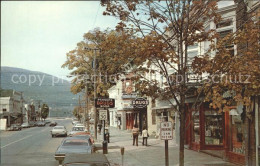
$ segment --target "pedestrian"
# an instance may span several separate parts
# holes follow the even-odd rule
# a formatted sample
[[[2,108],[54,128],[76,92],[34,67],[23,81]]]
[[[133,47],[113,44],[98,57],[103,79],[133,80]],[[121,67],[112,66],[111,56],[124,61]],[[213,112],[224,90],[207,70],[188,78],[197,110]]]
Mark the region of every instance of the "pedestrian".
[[[101,135],[102,124],[100,122],[98,125],[98,133]]]
[[[146,128],[147,127],[145,127],[142,132],[143,141],[142,145],[146,144],[145,145],[147,146],[147,140],[149,136],[148,132]]]
[[[119,119],[117,125],[118,125],[118,129],[121,129],[121,121]]]
[[[134,125],[133,129],[132,130],[133,142],[133,146],[134,146],[136,142],[136,146],[138,146],[138,140],[139,130],[137,126],[138,125]]]

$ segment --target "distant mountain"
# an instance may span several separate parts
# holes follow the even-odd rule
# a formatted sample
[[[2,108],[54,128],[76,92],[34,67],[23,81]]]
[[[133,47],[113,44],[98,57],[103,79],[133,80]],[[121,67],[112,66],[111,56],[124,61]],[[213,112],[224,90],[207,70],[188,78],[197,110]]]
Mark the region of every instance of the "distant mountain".
[[[70,87],[71,85],[69,81],[44,73],[40,72],[27,70],[19,68],[1,66],[1,89],[12,89],[23,92],[24,99],[29,103],[33,100],[41,100],[41,103],[46,103],[50,106],[54,108],[61,109],[72,110],[75,105],[77,105],[77,96],[72,94],[70,91]]]

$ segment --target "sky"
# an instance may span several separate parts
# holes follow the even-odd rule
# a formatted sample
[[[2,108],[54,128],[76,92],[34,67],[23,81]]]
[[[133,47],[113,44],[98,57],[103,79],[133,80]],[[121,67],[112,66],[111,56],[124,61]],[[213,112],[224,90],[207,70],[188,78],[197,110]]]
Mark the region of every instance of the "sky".
[[[1,66],[5,66],[16,67],[35,71],[39,71],[63,78],[66,78],[70,71],[66,69],[61,68],[61,66],[66,60],[66,53],[75,48],[77,43],[78,42],[83,40],[83,34],[97,27],[105,30],[107,27],[114,28],[118,21],[114,17],[104,16],[102,14],[104,10],[100,5],[99,1],[51,1],[1,1]],[[219,5],[222,7],[231,4],[231,1],[227,1]]]
[[[99,1],[93,1],[87,2],[80,1],[76,2],[68,1],[23,1],[17,2],[9,1],[1,1],[1,66],[6,66],[15,67],[48,73],[62,78],[69,74],[69,70],[61,68],[61,66],[66,60],[66,53],[75,48],[77,43],[78,42],[83,40],[83,34],[97,27],[104,29],[108,27],[114,28],[118,21],[114,17],[104,16],[102,14],[104,10],[100,5]]]

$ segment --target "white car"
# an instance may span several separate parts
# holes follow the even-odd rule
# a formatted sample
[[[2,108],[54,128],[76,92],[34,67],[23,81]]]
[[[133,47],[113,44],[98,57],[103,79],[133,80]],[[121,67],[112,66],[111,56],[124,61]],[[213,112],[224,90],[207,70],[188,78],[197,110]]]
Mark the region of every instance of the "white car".
[[[52,136],[52,137],[57,136],[65,136],[66,137],[67,135],[67,131],[65,127],[66,126],[56,126],[50,131]]]
[[[77,133],[82,132],[86,132],[86,130],[84,126],[79,126],[81,127],[73,127],[71,131],[70,131],[68,135],[71,136]]]
[[[29,128],[30,126],[28,122],[26,122],[22,124],[21,127],[24,128]]]
[[[79,123],[74,126],[75,127],[85,127],[83,124]]]
[[[73,120],[72,123],[74,125],[81,122],[78,122],[80,121],[75,120]]]

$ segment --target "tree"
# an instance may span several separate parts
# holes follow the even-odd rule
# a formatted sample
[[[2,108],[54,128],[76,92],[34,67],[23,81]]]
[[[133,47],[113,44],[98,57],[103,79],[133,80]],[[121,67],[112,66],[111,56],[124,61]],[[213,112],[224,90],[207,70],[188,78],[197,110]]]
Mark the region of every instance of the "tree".
[[[75,108],[74,106],[73,113],[74,117],[76,117],[79,121],[82,117],[83,116],[79,113],[81,112],[80,107],[76,106]]]
[[[126,1],[102,1],[102,5],[106,7],[106,11],[104,11],[103,15],[111,15],[119,18],[121,22],[118,24],[117,29],[122,31],[131,29],[136,36],[142,38],[143,42],[140,49],[136,50],[139,58],[147,60],[145,64],[136,68],[139,73],[136,79],[138,82],[137,87],[143,94],[158,98],[158,93],[161,93],[167,99],[173,98],[176,103],[180,117],[180,142],[179,165],[183,166],[184,164],[185,113],[186,115],[185,100],[185,93],[189,90],[187,77],[188,69],[189,71],[187,48],[197,42],[201,42],[206,40],[211,41],[216,37],[214,31],[206,31],[203,25],[205,21],[211,20],[216,23],[220,21],[220,17],[217,13],[217,1],[183,0],[149,1]],[[168,88],[161,88],[157,80],[147,80],[143,73],[148,71],[151,73],[159,73],[165,78]]]
[[[43,104],[41,110],[41,118],[45,120],[48,116],[49,112],[49,108],[47,104]]]
[[[260,32],[259,25],[259,19],[253,19],[259,17],[260,12],[254,12],[250,15],[247,15],[247,11],[240,9],[246,9],[246,5],[244,1],[240,1],[238,5],[239,10],[237,13],[237,31],[228,35],[223,38],[218,37],[218,43],[210,45],[213,50],[217,50],[216,54],[213,58],[208,54],[196,58],[193,64],[194,70],[198,73],[204,72],[208,74],[208,81],[204,82],[204,86],[208,87],[201,91],[207,91],[209,92],[204,94],[206,95],[205,100],[211,102],[211,106],[222,111],[229,111],[229,106],[240,105],[244,106],[242,116],[244,124],[244,129],[246,152],[245,159],[247,165],[255,165],[254,161],[255,153],[255,145],[251,145],[255,143],[254,118],[254,111],[255,109],[253,105],[256,97],[260,94],[260,57],[259,52],[260,48],[259,41],[259,36]],[[227,98],[222,95],[228,93],[233,97]],[[232,50],[235,45],[237,47],[236,54]]]
[[[124,31],[124,32],[109,30],[109,29],[102,31],[97,28],[92,31],[90,31],[84,35],[84,42],[82,41],[78,43],[76,48],[68,53],[67,54],[67,60],[62,66],[63,68],[67,67],[68,69],[73,70],[70,75],[73,76],[71,91],[75,94],[81,92],[85,87],[87,82],[91,84],[88,85],[89,89],[88,90],[93,100],[94,86],[93,88],[94,74],[92,64],[95,55],[92,51],[86,48],[96,48],[101,51],[97,51],[97,76],[97,96],[108,96],[107,90],[112,86],[113,86],[119,77],[119,75],[125,72],[125,65],[135,54],[136,47],[139,46],[138,43],[131,45],[128,43],[135,43],[138,39],[133,38],[133,31]],[[141,58],[135,60],[136,65],[144,61]]]

